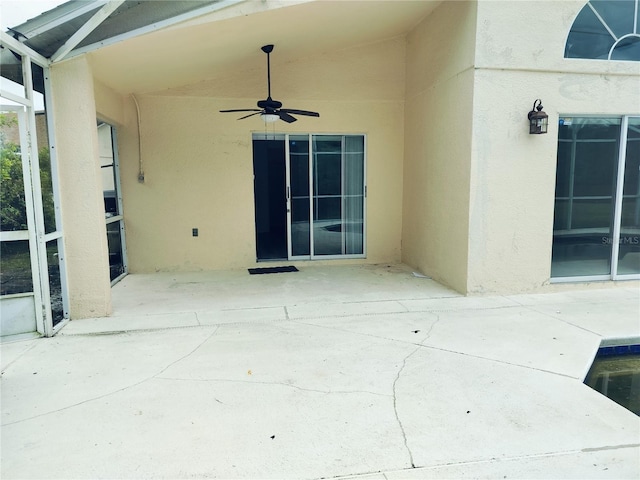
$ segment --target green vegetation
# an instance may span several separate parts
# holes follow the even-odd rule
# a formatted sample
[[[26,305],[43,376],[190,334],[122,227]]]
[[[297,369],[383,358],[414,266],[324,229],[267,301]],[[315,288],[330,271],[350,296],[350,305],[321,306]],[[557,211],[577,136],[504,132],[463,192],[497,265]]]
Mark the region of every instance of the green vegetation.
[[[0,114],[0,227],[2,231],[27,230],[27,221],[24,186],[20,146],[12,142],[6,140],[5,129],[17,126],[17,118],[10,114]],[[40,167],[40,176],[44,217],[45,221],[45,232],[55,231],[55,217],[52,186],[50,157],[48,148],[44,147],[38,152]]]

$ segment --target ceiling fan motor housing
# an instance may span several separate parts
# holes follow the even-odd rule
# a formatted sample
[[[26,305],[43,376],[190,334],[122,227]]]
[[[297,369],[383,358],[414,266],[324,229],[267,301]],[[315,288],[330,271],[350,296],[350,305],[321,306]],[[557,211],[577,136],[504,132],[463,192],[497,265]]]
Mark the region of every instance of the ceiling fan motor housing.
[[[269,109],[277,109],[282,107],[282,103],[274,100],[269,97],[265,100],[261,100],[257,102],[257,106],[260,108]]]

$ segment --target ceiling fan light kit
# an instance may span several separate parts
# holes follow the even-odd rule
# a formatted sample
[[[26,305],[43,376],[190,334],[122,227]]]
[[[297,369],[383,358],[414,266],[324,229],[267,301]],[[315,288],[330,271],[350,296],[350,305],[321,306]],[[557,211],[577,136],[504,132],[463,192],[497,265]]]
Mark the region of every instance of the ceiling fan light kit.
[[[319,113],[310,111],[294,109],[283,109],[281,102],[272,99],[270,89],[271,85],[270,74],[270,53],[273,51],[274,45],[266,45],[261,48],[263,52],[267,54],[267,75],[268,95],[266,99],[257,101],[258,109],[242,109],[220,110],[221,113],[242,112],[253,112],[239,118],[241,120],[258,114],[265,123],[272,123],[280,119],[288,123],[292,123],[298,120],[291,114],[306,116],[319,117]]]
[[[279,115],[275,114],[265,113],[261,113],[261,119],[266,123],[271,123],[275,122],[280,119]]]

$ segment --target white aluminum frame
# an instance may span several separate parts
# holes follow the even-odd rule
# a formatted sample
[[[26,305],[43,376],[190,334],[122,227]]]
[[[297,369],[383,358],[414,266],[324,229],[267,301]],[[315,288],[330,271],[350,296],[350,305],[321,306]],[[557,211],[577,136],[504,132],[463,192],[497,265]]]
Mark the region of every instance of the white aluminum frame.
[[[611,263],[611,269],[609,274],[599,275],[576,276],[564,277],[550,277],[550,283],[570,283],[627,280],[636,280],[640,279],[640,273],[634,274],[617,274],[618,265],[619,245],[621,230],[622,206],[623,200],[625,165],[626,167],[626,155],[628,132],[629,118],[640,118],[640,115],[634,114],[614,116],[608,115],[599,116],[597,115],[583,115],[579,114],[569,115],[560,114],[559,118],[568,117],[575,117],[612,118],[621,119],[621,130],[619,144],[615,198],[612,239],[612,250],[610,259]]]
[[[38,65],[43,69],[45,92],[51,92],[49,74],[50,61],[33,50],[12,38],[4,32],[0,32],[0,45],[10,49],[22,56],[22,65],[24,97],[4,90],[0,90],[0,96],[20,105],[6,109],[18,111],[21,148],[23,159],[23,176],[25,188],[25,199],[28,229],[26,234],[29,241],[36,317],[36,331],[45,336],[53,336],[69,320],[68,295],[62,225],[62,214],[60,210],[59,185],[53,112],[50,95],[44,94],[51,164],[51,175],[55,213],[56,231],[49,233],[45,233],[39,161],[37,147],[34,96],[31,63]],[[57,240],[58,259],[64,319],[54,327],[51,311],[49,276],[46,243]],[[1,232],[0,241],[22,240],[25,233]]]
[[[31,140],[29,136],[29,128],[27,124],[27,107],[23,105],[2,105],[1,110],[15,112],[18,120],[18,125],[20,148],[22,159],[22,169],[27,225],[27,230],[8,232],[0,232],[0,241],[17,241],[28,240],[29,248],[29,254],[33,292],[23,292],[16,295],[20,297],[33,297],[34,305],[36,329],[38,333],[45,334],[45,316],[44,309],[37,307],[43,304],[43,296],[40,270],[38,240],[34,226],[36,223],[33,198],[33,189],[31,180],[32,170]],[[0,298],[17,298],[13,295],[2,296]],[[23,56],[23,67],[25,58]]]
[[[247,1],[245,0],[222,0],[222,1],[161,21],[100,41],[68,52],[63,58],[67,59],[107,46],[112,45],[131,38],[155,31],[207,14]]]
[[[125,0],[111,0],[101,8],[60,47],[51,57],[51,62],[56,62],[61,60],[94,30],[112,14]]]

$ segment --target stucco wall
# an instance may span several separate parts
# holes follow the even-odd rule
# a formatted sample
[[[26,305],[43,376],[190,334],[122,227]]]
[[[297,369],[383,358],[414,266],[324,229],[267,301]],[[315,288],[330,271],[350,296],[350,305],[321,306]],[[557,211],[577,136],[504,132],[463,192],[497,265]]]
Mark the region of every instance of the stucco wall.
[[[220,109],[253,107],[256,101],[265,96],[265,72],[259,72],[259,86],[251,98],[225,98],[220,95],[233,89],[234,85],[256,76],[256,71],[239,71],[194,85],[137,97],[140,110],[140,149],[145,177],[144,183],[138,183],[138,146],[136,141],[135,108],[130,98],[126,100],[125,112],[126,122],[119,133],[121,173],[130,272],[171,271],[242,268],[256,265],[251,133],[266,131],[258,116],[237,122],[239,115],[218,113]],[[353,48],[279,65],[273,79],[274,97],[284,102],[286,107],[320,111],[320,118],[301,118],[294,124],[276,123],[277,133],[362,133],[367,135],[367,263],[400,262],[404,110],[404,38],[398,38],[381,43]],[[276,79],[295,84],[299,97],[292,97],[279,93],[292,91]],[[199,228],[199,237],[192,237],[192,228]]]
[[[100,82],[94,79],[94,88],[96,112],[99,119],[114,126],[125,124],[125,113],[124,109],[125,103],[123,97],[118,93],[114,91]]]
[[[478,22],[476,68],[473,107],[473,161],[471,179],[468,292],[474,293],[534,291],[547,285],[550,277],[558,121],[559,115],[584,114],[602,115],[640,113],[640,65],[636,62],[617,62],[563,58],[566,39],[574,18],[586,2],[518,2],[481,0],[478,5]],[[536,98],[541,98],[549,120],[549,134],[529,136],[527,114]],[[533,19],[542,19],[543,29],[538,29]]]
[[[444,2],[408,35],[405,120],[405,155],[403,209],[402,258],[407,264],[460,291],[466,291],[467,274],[468,228],[472,112],[474,74],[473,70],[476,10],[474,2]]]
[[[107,244],[97,137],[95,102],[91,68],[84,57],[53,65],[51,69],[54,116],[56,123],[57,152],[64,237],[66,256],[65,260],[69,291],[70,311],[71,319],[109,315],[111,308],[111,296]]]

